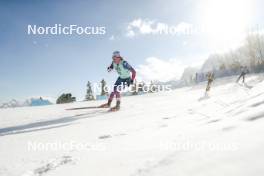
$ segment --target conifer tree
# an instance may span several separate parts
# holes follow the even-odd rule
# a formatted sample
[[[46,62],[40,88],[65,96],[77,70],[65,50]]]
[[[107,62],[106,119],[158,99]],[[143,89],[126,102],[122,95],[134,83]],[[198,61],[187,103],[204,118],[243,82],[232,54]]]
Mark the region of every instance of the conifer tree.
[[[87,90],[85,100],[90,101],[95,99],[93,93],[91,84],[88,80],[87,86]]]
[[[101,82],[101,96],[104,96],[108,94],[108,92],[106,90],[106,81],[103,79]]]

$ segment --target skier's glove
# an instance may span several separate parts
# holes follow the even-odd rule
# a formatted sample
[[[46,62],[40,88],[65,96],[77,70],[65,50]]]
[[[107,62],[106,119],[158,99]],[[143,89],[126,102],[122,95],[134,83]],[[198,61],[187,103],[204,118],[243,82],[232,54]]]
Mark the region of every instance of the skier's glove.
[[[110,68],[109,66],[107,69],[108,72],[111,72],[112,70],[111,66]]]
[[[130,85],[133,85],[134,84],[134,80],[132,79],[130,79]]]
[[[134,82],[135,81],[130,78],[131,79],[127,80],[127,85],[129,88],[132,84],[133,85]]]

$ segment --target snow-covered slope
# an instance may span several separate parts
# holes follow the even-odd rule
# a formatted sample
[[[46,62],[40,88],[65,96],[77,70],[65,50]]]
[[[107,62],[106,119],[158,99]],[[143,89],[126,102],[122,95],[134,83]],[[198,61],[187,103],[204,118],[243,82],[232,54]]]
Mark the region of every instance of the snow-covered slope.
[[[203,98],[205,82],[193,87],[182,88],[172,91],[123,98],[121,112],[109,113],[101,109],[91,109],[72,111],[66,111],[67,108],[99,105],[101,101],[87,102],[80,102],[63,105],[53,105],[42,107],[27,107],[12,109],[0,109],[0,116],[0,175],[16,176],[20,175],[27,176],[70,176],[74,175],[83,176],[104,176],[108,175],[119,176],[171,176],[182,175],[221,176],[225,175],[232,176],[262,176],[264,172],[263,164],[264,160],[264,86],[263,75],[254,75],[247,79],[247,86],[243,86],[233,83],[235,78],[231,77],[218,80],[214,83],[209,98]]]

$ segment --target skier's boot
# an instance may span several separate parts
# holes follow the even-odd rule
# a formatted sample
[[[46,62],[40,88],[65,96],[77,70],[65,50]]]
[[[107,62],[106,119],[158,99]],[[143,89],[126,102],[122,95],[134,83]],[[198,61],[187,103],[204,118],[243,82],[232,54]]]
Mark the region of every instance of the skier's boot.
[[[120,110],[120,102],[121,104],[120,100],[117,100],[116,104],[117,105],[109,110],[112,111],[114,112]]]
[[[109,99],[107,103],[100,105],[99,108],[109,108],[111,106],[112,100]]]

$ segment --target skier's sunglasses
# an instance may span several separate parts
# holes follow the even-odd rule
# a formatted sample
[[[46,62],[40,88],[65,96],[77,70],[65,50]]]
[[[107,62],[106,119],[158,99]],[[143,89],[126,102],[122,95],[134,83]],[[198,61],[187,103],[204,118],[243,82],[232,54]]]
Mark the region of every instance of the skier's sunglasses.
[[[113,60],[115,60],[121,57],[112,57]]]

